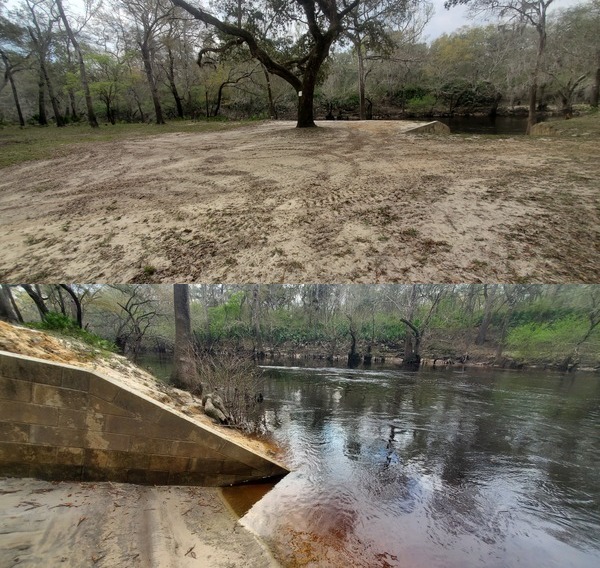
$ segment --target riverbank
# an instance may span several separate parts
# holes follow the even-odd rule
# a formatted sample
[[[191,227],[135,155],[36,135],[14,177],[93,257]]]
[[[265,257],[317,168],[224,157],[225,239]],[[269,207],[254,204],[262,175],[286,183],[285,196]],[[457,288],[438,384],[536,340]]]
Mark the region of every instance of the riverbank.
[[[598,282],[600,275],[600,246],[597,187],[600,138],[592,135],[557,137],[444,136],[404,134],[400,121],[323,121],[317,129],[295,129],[294,123],[279,121],[214,132],[183,132],[70,147],[68,155],[4,168],[0,191],[0,277],[3,281],[174,282],[208,281],[226,283],[296,282],[380,283],[389,282]]]
[[[148,487],[115,483],[87,483],[47,482],[30,479],[0,479],[0,493],[2,504],[0,511],[0,565],[4,567],[21,566],[63,566],[77,568],[84,566],[113,567],[119,566],[172,568],[206,566],[221,568],[244,566],[251,568],[275,568],[279,565],[259,539],[239,524],[217,488],[193,487]]]
[[[464,337],[455,341],[447,340],[447,348],[432,349],[428,344],[430,339],[426,337],[424,347],[421,352],[421,367],[439,368],[452,367],[471,367],[483,369],[540,369],[560,372],[571,371],[600,372],[596,355],[595,344],[583,345],[575,359],[568,359],[569,352],[555,352],[552,359],[541,355],[527,359],[518,356],[505,349],[502,355],[498,356],[498,345],[491,341],[489,345],[481,346],[471,344],[465,345]],[[260,365],[273,366],[325,367],[348,368],[348,345],[340,345],[331,355],[331,348],[321,344],[303,346],[283,345],[272,347],[263,344],[264,351],[258,357],[251,345],[228,345],[224,342],[215,352],[216,356],[253,358]],[[361,345],[358,350],[359,360],[357,367],[361,369],[400,368],[403,361],[401,354],[403,346],[399,343],[387,345],[380,344],[372,346],[369,363],[366,346]],[[172,353],[146,351],[139,355],[139,364],[163,380],[170,375],[172,364]],[[569,364],[564,368],[565,360]]]

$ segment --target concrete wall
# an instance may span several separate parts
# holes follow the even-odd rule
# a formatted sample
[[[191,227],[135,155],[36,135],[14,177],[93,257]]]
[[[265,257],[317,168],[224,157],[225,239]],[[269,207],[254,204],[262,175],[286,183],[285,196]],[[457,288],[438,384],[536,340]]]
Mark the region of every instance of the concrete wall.
[[[531,135],[548,136],[557,136],[558,132],[554,124],[544,122],[540,122],[533,125],[531,131]]]
[[[450,134],[450,129],[447,125],[442,123],[438,121],[435,121],[420,125],[405,131],[405,133],[418,134]]]
[[[221,486],[286,474],[288,470],[224,437],[207,427],[171,410],[166,406],[107,377],[72,366],[62,365],[0,351],[0,474],[48,479],[110,480],[135,483]]]

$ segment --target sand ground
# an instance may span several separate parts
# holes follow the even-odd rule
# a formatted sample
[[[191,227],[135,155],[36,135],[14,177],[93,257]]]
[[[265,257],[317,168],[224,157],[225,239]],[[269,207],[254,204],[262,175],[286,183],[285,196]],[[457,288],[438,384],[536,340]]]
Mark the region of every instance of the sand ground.
[[[365,282],[598,282],[600,277],[600,140],[592,137],[552,138],[411,135],[403,132],[407,125],[399,122],[322,122],[319,129],[295,129],[291,122],[271,122],[215,133],[178,133],[83,147],[53,161],[31,162],[3,169],[0,184],[0,281],[30,281],[125,282]]]
[[[149,487],[112,483],[87,483],[47,482],[30,479],[0,479],[0,567],[48,566],[116,568],[152,567],[169,568],[201,567],[230,568],[241,566],[252,568],[274,568],[280,566],[256,537],[240,525],[226,504],[217,488],[191,487]]]

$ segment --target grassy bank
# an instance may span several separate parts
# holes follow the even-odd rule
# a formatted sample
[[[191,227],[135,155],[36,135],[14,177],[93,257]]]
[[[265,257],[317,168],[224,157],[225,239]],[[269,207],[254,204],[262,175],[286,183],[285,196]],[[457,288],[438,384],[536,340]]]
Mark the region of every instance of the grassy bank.
[[[15,126],[0,128],[0,169],[32,160],[50,159],[66,155],[73,147],[88,144],[119,141],[124,139],[148,137],[169,133],[191,133],[212,132],[229,129],[253,123],[249,121],[228,122],[212,120],[195,122],[191,121],[172,121],[165,125],[147,124],[130,124],[102,125],[96,129],[90,128],[86,123],[74,124],[62,128],[52,127],[28,126],[22,129]]]
[[[582,136],[596,138],[600,137],[600,112],[596,111],[592,111],[568,120],[554,120],[543,124],[548,126],[552,130],[552,135],[562,137],[578,137]]]

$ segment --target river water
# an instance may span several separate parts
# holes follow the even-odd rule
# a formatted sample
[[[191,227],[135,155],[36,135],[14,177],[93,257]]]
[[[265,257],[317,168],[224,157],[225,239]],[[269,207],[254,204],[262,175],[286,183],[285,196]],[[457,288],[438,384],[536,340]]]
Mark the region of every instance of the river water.
[[[245,513],[240,522],[263,538],[286,566],[515,567],[519,566],[586,567],[600,566],[600,377],[585,374],[563,375],[534,372],[455,370],[424,371],[319,369],[270,367],[264,395],[267,418],[276,439],[285,449],[285,458],[293,471]]]
[[[526,135],[527,117],[499,116],[495,117],[483,116],[455,116],[453,117],[442,117],[434,119],[449,125],[451,133],[456,134],[480,134],[503,135]]]
[[[261,537],[285,566],[443,568],[484,567],[600,567],[600,376],[584,373],[565,375],[555,373],[446,368],[409,373],[393,368],[365,370],[265,366],[264,407],[268,424],[292,472],[276,485],[233,488],[223,492],[241,516],[241,523]],[[146,361],[158,376],[169,376],[169,362]]]

